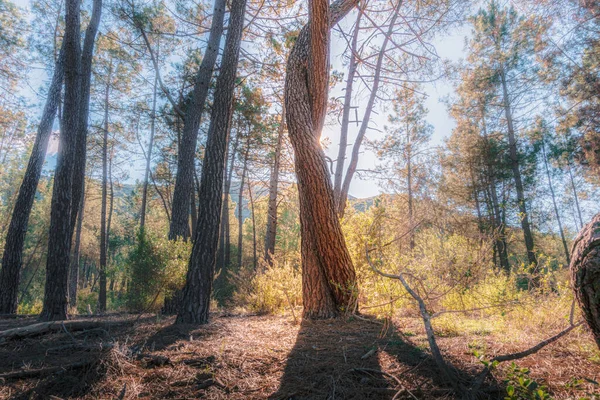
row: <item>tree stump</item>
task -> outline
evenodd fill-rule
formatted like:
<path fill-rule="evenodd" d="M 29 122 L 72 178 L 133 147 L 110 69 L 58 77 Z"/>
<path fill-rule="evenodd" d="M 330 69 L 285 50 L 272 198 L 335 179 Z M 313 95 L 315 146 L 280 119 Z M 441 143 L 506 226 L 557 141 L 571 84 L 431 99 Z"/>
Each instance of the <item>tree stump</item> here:
<path fill-rule="evenodd" d="M 578 235 L 573 244 L 570 268 L 572 279 L 572 284 L 574 292 L 586 322 L 593 334 L 599 349 L 600 347 L 600 214 L 596 214 L 589 223 L 585 225 Z"/>

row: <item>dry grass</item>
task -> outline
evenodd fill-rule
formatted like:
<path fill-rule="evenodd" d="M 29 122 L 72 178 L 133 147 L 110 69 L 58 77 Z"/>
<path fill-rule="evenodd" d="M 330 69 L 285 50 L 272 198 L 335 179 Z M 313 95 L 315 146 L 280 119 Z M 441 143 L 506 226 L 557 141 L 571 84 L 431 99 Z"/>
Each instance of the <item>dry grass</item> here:
<path fill-rule="evenodd" d="M 5 381 L 0 388 L 0 399 L 80 398 L 85 399 L 185 399 L 202 397 L 208 399 L 389 399 L 436 399 L 453 398 L 447 384 L 441 381 L 429 356 L 419 319 L 406 317 L 387 323 L 364 317 L 349 320 L 305 321 L 296 326 L 291 316 L 214 316 L 210 324 L 203 326 L 172 326 L 172 319 L 146 315 L 134 325 L 135 316 L 122 315 L 107 318 L 132 320 L 132 325 L 104 331 L 74 333 L 72 338 L 64 332 L 8 343 L 0 347 L 0 374 L 20 369 L 65 365 L 88 360 L 89 365 L 49 376 Z M 578 398 L 585 392 L 565 387 L 573 377 L 600 380 L 600 365 L 593 355 L 597 353 L 588 333 L 580 328 L 566 338 L 519 363 L 532 369 L 532 378 L 545 382 L 556 399 Z M 468 333 L 442 335 L 439 340 L 440 347 L 465 376 L 474 375 L 482 366 L 472 354 L 475 347 L 490 355 L 521 350 L 553 332 L 529 332 L 508 341 L 500 334 L 475 331 Z M 502 398 L 502 367 L 485 389 L 484 398 Z M 28 324 L 30 320 L 0 320 L 0 329 Z M 61 346 L 87 344 L 87 349 L 60 351 Z M 594 390 L 590 383 L 584 390 Z"/>

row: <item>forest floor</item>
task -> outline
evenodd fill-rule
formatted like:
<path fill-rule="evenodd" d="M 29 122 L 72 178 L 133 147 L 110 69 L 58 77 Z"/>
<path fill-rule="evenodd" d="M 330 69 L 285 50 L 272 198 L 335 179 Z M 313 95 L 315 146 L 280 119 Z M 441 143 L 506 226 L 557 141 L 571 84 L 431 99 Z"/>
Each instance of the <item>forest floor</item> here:
<path fill-rule="evenodd" d="M 124 314 L 108 316 L 98 319 L 83 318 L 98 326 L 75 330 L 66 326 L 47 334 L 0 342 L 0 399 L 187 399 L 191 398 L 228 399 L 454 399 L 449 385 L 437 373 L 418 319 L 403 318 L 392 323 L 365 316 L 345 320 L 305 321 L 296 324 L 291 316 L 215 315 L 206 326 L 172 326 L 173 318 L 150 315 L 137 316 Z M 582 327 L 533 355 L 518 361 L 519 366 L 531 368 L 531 378 L 546 385 L 554 399 L 589 397 L 597 387 L 592 381 L 600 381 L 600 362 L 577 348 L 589 345 L 592 338 Z M 473 346 L 486 347 L 494 354 L 523 350 L 534 344 L 537 338 L 526 339 L 507 345 L 503 338 L 481 333 L 473 336 L 445 335 L 439 338 L 440 348 L 465 379 L 476 375 L 483 366 L 473 354 Z M 507 365 L 502 364 L 482 389 L 481 398 L 504 398 Z M 37 322 L 32 318 L 0 319 L 0 331 L 29 325 Z M 583 380 L 574 385 L 574 378 Z"/>

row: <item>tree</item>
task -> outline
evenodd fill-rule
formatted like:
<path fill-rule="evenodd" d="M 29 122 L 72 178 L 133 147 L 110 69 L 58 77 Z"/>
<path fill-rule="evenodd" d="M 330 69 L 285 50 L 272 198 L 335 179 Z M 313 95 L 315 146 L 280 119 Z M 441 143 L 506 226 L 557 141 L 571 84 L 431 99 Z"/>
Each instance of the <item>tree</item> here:
<path fill-rule="evenodd" d="M 339 315 L 341 311 L 355 311 L 357 292 L 355 271 L 347 249 L 335 207 L 333 191 L 320 142 L 320 138 L 325 116 L 328 83 L 329 29 L 341 20 L 358 2 L 353 0 L 338 0 L 329 7 L 327 0 L 310 0 L 309 5 L 309 23 L 301 30 L 289 57 L 286 72 L 285 103 L 288 130 L 295 155 L 295 167 L 298 185 L 302 244 L 301 245 L 303 280 L 304 316 L 310 318 L 331 318 Z"/>
<path fill-rule="evenodd" d="M 383 140 L 375 142 L 374 146 L 379 157 L 389 160 L 389 164 L 381 169 L 390 172 L 395 176 L 388 178 L 396 192 L 399 189 L 407 194 L 407 207 L 409 238 L 409 246 L 412 251 L 415 246 L 415 212 L 414 208 L 415 192 L 424 190 L 426 178 L 432 173 L 425 168 L 429 161 L 428 152 L 428 145 L 433 129 L 431 125 L 425 119 L 428 111 L 424 106 L 425 97 L 419 94 L 419 85 L 412 84 L 396 91 L 396 98 L 393 103 L 393 114 L 388 116 L 388 121 L 391 125 L 385 127 L 387 134 Z"/>
<path fill-rule="evenodd" d="M 233 109 L 233 95 L 236 78 L 246 5 L 246 0 L 233 0 L 231 7 L 230 19 L 224 53 L 216 86 L 206 146 L 199 191 L 198 225 L 203 228 L 197 230 L 189 263 L 181 304 L 177 316 L 176 323 L 208 323 L 210 301 L 218 243 L 223 191 L 223 175 L 225 164 L 225 156 Z"/>
<path fill-rule="evenodd" d="M 73 167 L 79 123 L 80 81 L 79 77 L 81 72 L 81 50 L 79 41 L 80 17 L 80 2 L 75 0 L 68 0 L 66 3 L 65 16 L 66 27 L 64 40 L 65 86 L 64 104 L 61 136 L 52 196 L 50 228 L 46 269 L 46 283 L 43 306 L 39 319 L 43 321 L 59 320 L 67 318 L 68 275 L 70 262 L 71 231 L 70 227 L 73 175 Z"/>

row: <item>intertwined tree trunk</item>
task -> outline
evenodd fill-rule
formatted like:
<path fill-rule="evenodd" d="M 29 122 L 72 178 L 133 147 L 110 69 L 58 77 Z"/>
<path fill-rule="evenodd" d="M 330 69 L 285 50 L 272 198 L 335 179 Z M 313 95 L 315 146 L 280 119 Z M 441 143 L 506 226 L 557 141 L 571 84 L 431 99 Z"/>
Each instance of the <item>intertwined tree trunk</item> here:
<path fill-rule="evenodd" d="M 592 220 L 587 224 L 582 229 L 575 240 L 572 248 L 570 268 L 572 276 L 572 286 L 579 304 L 583 312 L 584 317 L 593 334 L 599 349 L 600 347 L 600 214 L 596 214 Z"/>
<path fill-rule="evenodd" d="M 18 289 L 19 287 L 24 243 L 28 225 L 29 217 L 32 209 L 52 129 L 56 114 L 61 92 L 64 72 L 64 42 L 58 57 L 43 113 L 38 128 L 36 137 L 29 160 L 15 204 L 6 237 L 0 272 L 0 314 L 13 314 L 17 312 Z"/>
<path fill-rule="evenodd" d="M 80 82 L 81 64 L 81 52 L 79 36 L 80 24 L 80 2 L 76 0 L 66 0 L 66 8 L 64 44 L 65 64 L 64 74 L 65 88 L 63 116 L 58 155 L 52 197 L 48 248 L 46 268 L 46 281 L 43 308 L 39 319 L 44 321 L 67 319 L 68 285 L 68 280 L 71 239 L 71 223 L 73 167 L 79 123 Z"/>
<path fill-rule="evenodd" d="M 223 193 L 223 179 L 227 144 L 233 110 L 233 99 L 246 5 L 246 0 L 232 0 L 230 19 L 223 58 L 216 86 L 200 185 L 198 217 L 198 230 L 194 241 L 180 308 L 175 323 L 207 323 L 217 253 Z"/>
<path fill-rule="evenodd" d="M 300 210 L 304 316 L 310 318 L 333 318 L 350 307 L 354 307 L 356 299 L 356 277 L 335 209 L 333 191 L 320 142 L 320 138 L 327 105 L 329 29 L 356 5 L 357 0 L 337 0 L 329 10 L 328 0 L 309 0 L 309 23 L 302 29 L 289 57 L 286 71 L 285 100 L 288 130 L 295 153 L 295 167 L 298 184 Z"/>
<path fill-rule="evenodd" d="M 183 131 L 178 149 L 178 162 L 175 186 L 173 194 L 172 213 L 169 235 L 170 239 L 182 238 L 186 239 L 190 237 L 189 226 L 189 215 L 191 194 L 194 188 L 194 161 L 199 127 L 213 72 L 219 49 L 219 46 L 223 32 L 223 23 L 226 4 L 225 0 L 215 0 L 212 23 L 206 50 L 196 76 L 193 92 L 185 114 Z"/>

